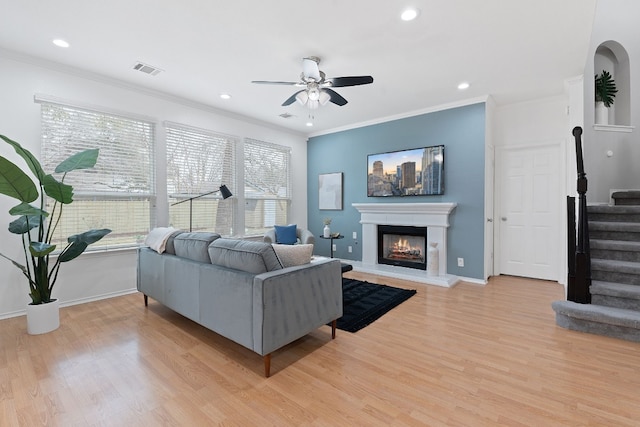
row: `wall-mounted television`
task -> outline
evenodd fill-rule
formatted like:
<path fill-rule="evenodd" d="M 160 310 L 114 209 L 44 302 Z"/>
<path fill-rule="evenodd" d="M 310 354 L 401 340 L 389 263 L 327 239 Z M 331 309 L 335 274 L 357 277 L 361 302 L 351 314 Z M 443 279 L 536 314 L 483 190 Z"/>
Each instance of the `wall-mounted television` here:
<path fill-rule="evenodd" d="M 444 145 L 417 148 L 367 155 L 367 197 L 413 196 L 444 195 Z"/>

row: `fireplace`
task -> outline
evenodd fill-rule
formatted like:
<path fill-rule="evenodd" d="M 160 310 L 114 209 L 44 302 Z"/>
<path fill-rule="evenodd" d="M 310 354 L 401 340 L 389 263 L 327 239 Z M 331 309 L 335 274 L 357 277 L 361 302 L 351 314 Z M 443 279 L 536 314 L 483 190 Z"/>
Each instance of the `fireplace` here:
<path fill-rule="evenodd" d="M 378 263 L 417 269 L 422 270 L 426 270 L 427 266 L 426 253 L 427 227 L 378 225 Z"/>
<path fill-rule="evenodd" d="M 449 216 L 458 204 L 446 203 L 354 203 L 353 206 L 361 213 L 362 235 L 362 262 L 353 262 L 354 270 L 414 281 L 446 287 L 453 287 L 458 281 L 459 277 L 447 273 L 447 229 L 449 225 Z M 439 253 L 438 264 L 438 275 L 429 274 L 429 270 L 410 268 L 397 265 L 380 264 L 378 258 L 378 228 L 382 225 L 421 227 L 427 228 L 427 235 L 426 242 L 428 247 L 435 243 Z"/>

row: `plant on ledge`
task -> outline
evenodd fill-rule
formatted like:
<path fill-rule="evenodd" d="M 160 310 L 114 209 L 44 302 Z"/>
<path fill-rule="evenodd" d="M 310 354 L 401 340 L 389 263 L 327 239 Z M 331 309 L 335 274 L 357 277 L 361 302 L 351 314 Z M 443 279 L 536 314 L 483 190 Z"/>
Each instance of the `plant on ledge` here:
<path fill-rule="evenodd" d="M 614 99 L 616 95 L 617 91 L 616 87 L 615 82 L 611 75 L 607 70 L 603 70 L 600 75 L 595 75 L 595 102 L 603 102 L 604 106 L 608 108 L 614 103 Z"/>
<path fill-rule="evenodd" d="M 55 172 L 63 175 L 60 182 L 50 174 L 45 174 L 40 164 L 33 154 L 16 142 L 0 134 L 0 138 L 13 147 L 18 155 L 22 157 L 37 180 L 38 185 L 19 167 L 0 155 L 0 193 L 16 199 L 21 203 L 9 210 L 9 214 L 20 217 L 9 224 L 9 231 L 22 236 L 23 251 L 25 260 L 24 265 L 1 253 L 0 256 L 10 261 L 19 268 L 28 280 L 32 304 L 37 305 L 52 302 L 51 293 L 57 278 L 61 263 L 71 261 L 84 252 L 89 245 L 99 240 L 112 231 L 108 229 L 91 230 L 68 237 L 66 246 L 58 252 L 55 260 L 50 258 L 57 245 L 50 244 L 62 214 L 63 206 L 73 202 L 73 187 L 64 183 L 65 176 L 69 171 L 94 167 L 99 153 L 98 149 L 86 150 L 71 156 L 56 167 Z M 45 210 L 47 196 L 54 200 L 51 214 Z M 29 204 L 39 199 L 39 208 Z"/>

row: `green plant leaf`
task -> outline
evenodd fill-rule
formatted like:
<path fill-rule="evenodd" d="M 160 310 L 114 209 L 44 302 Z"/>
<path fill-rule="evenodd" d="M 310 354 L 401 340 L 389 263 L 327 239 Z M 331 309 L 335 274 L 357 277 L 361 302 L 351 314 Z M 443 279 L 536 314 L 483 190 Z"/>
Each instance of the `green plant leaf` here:
<path fill-rule="evenodd" d="M 0 256 L 8 260 L 15 266 L 22 270 L 23 274 L 28 277 L 28 272 L 27 268 L 23 265 L 16 262 L 10 258 L 1 253 L 0 252 Z"/>
<path fill-rule="evenodd" d="M 618 91 L 616 88 L 615 82 L 611 75 L 607 70 L 603 70 L 600 75 L 595 75 L 595 102 L 603 102 L 606 107 L 613 105 L 615 96 Z"/>
<path fill-rule="evenodd" d="M 74 235 L 68 237 L 68 242 L 70 243 L 79 242 L 83 242 L 89 244 L 95 243 L 111 232 L 113 230 L 107 229 L 93 229 L 80 234 Z"/>
<path fill-rule="evenodd" d="M 9 224 L 8 230 L 12 233 L 21 235 L 26 233 L 30 230 L 39 226 L 40 224 L 40 216 L 29 216 L 23 215 Z"/>
<path fill-rule="evenodd" d="M 39 162 L 32 153 L 28 150 L 24 148 L 18 143 L 3 135 L 0 135 L 0 138 L 12 146 L 13 146 L 17 154 L 18 154 L 24 159 L 27 164 L 29 168 L 38 180 L 40 182 L 44 179 L 45 174 Z"/>
<path fill-rule="evenodd" d="M 37 258 L 43 257 L 49 254 L 55 250 L 56 246 L 42 242 L 30 242 L 29 249 L 31 255 Z"/>
<path fill-rule="evenodd" d="M 75 170 L 82 169 L 86 169 L 94 167 L 97 161 L 99 149 L 89 149 L 84 151 L 77 153 L 68 158 L 58 165 L 55 170 L 56 173 L 64 173 Z"/>
<path fill-rule="evenodd" d="M 23 202 L 29 203 L 36 200 L 40 195 L 36 186 L 29 176 L 24 173 L 20 168 L 10 161 L 5 158 L 0 156 L 0 193 L 14 198 Z"/>
<path fill-rule="evenodd" d="M 111 229 L 94 229 L 86 232 L 68 237 L 68 242 L 72 244 L 60 254 L 59 258 L 60 262 L 67 262 L 75 258 L 84 252 L 89 245 L 98 241 L 111 232 Z"/>
<path fill-rule="evenodd" d="M 49 216 L 48 212 L 35 207 L 27 203 L 22 203 L 14 207 L 9 210 L 9 214 L 16 216 L 17 215 L 43 216 L 45 217 Z"/>
<path fill-rule="evenodd" d="M 89 245 L 85 242 L 75 241 L 63 252 L 62 252 L 58 258 L 60 262 L 67 262 L 73 260 L 84 252 Z"/>
<path fill-rule="evenodd" d="M 45 192 L 48 196 L 59 202 L 64 204 L 68 204 L 72 203 L 73 199 L 73 187 L 69 185 L 63 183 L 57 180 L 51 175 L 46 175 L 43 180 L 43 184 Z"/>

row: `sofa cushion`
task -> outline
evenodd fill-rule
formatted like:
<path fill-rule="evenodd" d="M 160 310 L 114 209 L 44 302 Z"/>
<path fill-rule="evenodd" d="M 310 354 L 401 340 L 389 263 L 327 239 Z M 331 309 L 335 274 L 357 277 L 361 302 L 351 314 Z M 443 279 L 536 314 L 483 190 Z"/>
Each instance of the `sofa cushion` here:
<path fill-rule="evenodd" d="M 211 244 L 208 250 L 211 263 L 217 265 L 256 274 L 282 269 L 282 266 L 271 244 L 263 242 L 258 242 L 234 239 L 218 239 Z"/>
<path fill-rule="evenodd" d="M 192 232 L 188 233 L 182 233 L 175 237 L 174 241 L 175 255 L 181 257 L 197 261 L 209 263 L 210 261 L 208 250 L 210 243 L 221 237 L 220 234 L 208 232 Z"/>
<path fill-rule="evenodd" d="M 276 237 L 276 243 L 292 245 L 297 242 L 297 233 L 296 235 L 297 225 L 295 224 L 284 226 L 280 226 L 276 225 L 274 226 Z"/>
<path fill-rule="evenodd" d="M 165 251 L 166 254 L 176 255 L 174 242 L 176 237 L 185 232 L 182 230 L 178 230 L 176 231 L 170 235 L 166 242 Z"/>
<path fill-rule="evenodd" d="M 312 244 L 287 245 L 277 244 L 273 244 L 273 247 L 283 267 L 287 267 L 301 265 L 310 263 L 314 245 Z"/>

